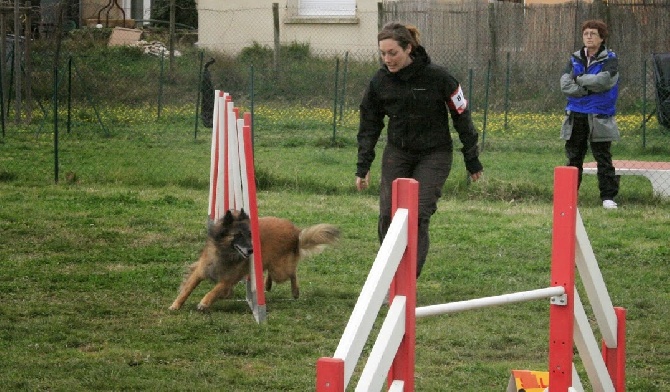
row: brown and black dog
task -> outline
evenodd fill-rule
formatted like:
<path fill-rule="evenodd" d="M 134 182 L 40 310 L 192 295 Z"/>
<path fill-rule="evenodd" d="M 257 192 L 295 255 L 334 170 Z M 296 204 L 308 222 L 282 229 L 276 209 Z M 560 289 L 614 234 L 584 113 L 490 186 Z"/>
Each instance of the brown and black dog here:
<path fill-rule="evenodd" d="M 250 220 L 244 210 L 228 210 L 223 217 L 211 226 L 205 247 L 197 261 L 191 265 L 181 285 L 179 294 L 169 309 L 174 310 L 180 309 L 188 297 L 201 281 L 209 279 L 216 283 L 215 287 L 205 295 L 197 306 L 198 310 L 207 310 L 217 298 L 229 298 L 232 294 L 234 285 L 249 274 L 249 257 L 253 252 Z M 259 227 L 263 268 L 267 273 L 264 290 L 269 291 L 273 282 L 281 283 L 287 280 L 291 280 L 292 296 L 297 299 L 299 295 L 299 288 L 297 276 L 297 264 L 303 258 L 320 253 L 329 245 L 334 244 L 340 237 L 340 230 L 333 225 L 320 223 L 301 230 L 289 220 L 275 217 L 261 217 L 259 221 Z"/>

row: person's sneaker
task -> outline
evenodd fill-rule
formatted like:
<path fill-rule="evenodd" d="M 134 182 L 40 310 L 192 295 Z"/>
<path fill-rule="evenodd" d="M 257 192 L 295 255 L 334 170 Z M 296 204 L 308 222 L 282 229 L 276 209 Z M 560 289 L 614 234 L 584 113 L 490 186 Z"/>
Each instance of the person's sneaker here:
<path fill-rule="evenodd" d="M 617 203 L 612 200 L 603 200 L 603 208 L 608 209 L 617 209 Z"/>

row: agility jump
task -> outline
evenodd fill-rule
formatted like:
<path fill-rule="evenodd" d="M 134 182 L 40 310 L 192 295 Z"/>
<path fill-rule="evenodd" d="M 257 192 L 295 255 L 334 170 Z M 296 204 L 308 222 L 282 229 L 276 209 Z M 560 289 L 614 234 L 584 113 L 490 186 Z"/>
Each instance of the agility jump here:
<path fill-rule="evenodd" d="M 418 183 L 411 179 L 398 179 L 393 184 L 393 220 L 374 262 L 333 357 L 321 357 L 316 364 L 316 392 L 344 391 L 347 387 L 382 304 L 384 296 L 388 289 L 391 304 L 356 387 L 355 391 L 378 391 L 383 388 L 385 379 L 389 391 L 414 391 L 415 345 L 416 318 L 539 299 L 550 298 L 549 375 L 550 392 L 584 391 L 573 362 L 573 346 L 577 348 L 594 391 L 625 392 L 625 308 L 613 308 L 577 208 L 577 168 L 559 167 L 555 169 L 551 270 L 551 283 L 549 287 L 497 296 L 416 308 L 416 249 Z M 598 349 L 598 345 L 575 287 L 575 265 L 579 271 L 602 336 L 602 353 Z M 516 391 L 513 376 L 508 385 L 508 391 Z"/>
<path fill-rule="evenodd" d="M 228 209 L 243 209 L 250 215 L 252 239 L 254 253 L 249 257 L 250 267 L 250 276 L 246 283 L 246 297 L 249 305 L 257 322 L 262 323 L 266 318 L 265 296 L 263 286 L 263 271 L 261 253 L 261 246 L 258 225 L 258 210 L 257 206 L 251 125 L 251 113 L 244 113 L 243 118 L 239 118 L 239 109 L 235 107 L 231 95 L 216 89 L 213 117 L 210 174 L 210 186 L 208 212 L 209 224 L 215 222 L 223 216 Z"/>

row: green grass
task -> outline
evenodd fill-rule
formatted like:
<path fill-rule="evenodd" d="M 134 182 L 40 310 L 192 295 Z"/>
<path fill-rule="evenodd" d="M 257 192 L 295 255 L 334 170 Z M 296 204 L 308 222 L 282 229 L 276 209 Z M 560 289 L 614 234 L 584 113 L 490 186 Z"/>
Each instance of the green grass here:
<path fill-rule="evenodd" d="M 360 194 L 353 190 L 356 148 L 353 127 L 338 132 L 339 148 L 327 148 L 331 134 L 325 129 L 302 132 L 257 127 L 256 160 L 259 214 L 286 217 L 303 226 L 323 221 L 338 225 L 345 236 L 338 246 L 300 264 L 301 299 L 292 301 L 289 284 L 277 285 L 267 295 L 268 322 L 258 326 L 246 304 L 242 284 L 236 290 L 234 299 L 216 301 L 210 313 L 199 313 L 194 307 L 212 284 L 201 284 L 178 313 L 166 310 L 177 293 L 185 265 L 196 259 L 204 242 L 209 178 L 210 137 L 205 130 L 194 141 L 192 125 L 149 125 L 131 134 L 113 134 L 106 138 L 94 130 L 61 135 L 59 183 L 54 183 L 53 141 L 50 133 L 8 133 L 0 147 L 0 335 L 0 383 L 4 390 L 88 391 L 93 390 L 147 390 L 314 391 L 316 359 L 332 356 L 376 254 L 377 186 Z M 418 285 L 418 306 L 547 287 L 550 273 L 553 168 L 563 163 L 562 143 L 553 136 L 554 119 L 536 119 L 532 129 L 517 125 L 502 145 L 495 142 L 482 153 L 486 178 L 468 186 L 459 152 L 455 154 L 454 168 L 432 222 L 430 256 Z M 670 221 L 670 202 L 653 196 L 647 179 L 623 176 L 618 211 L 605 211 L 600 207 L 595 176 L 586 176 L 580 194 L 580 211 L 614 305 L 628 309 L 627 391 L 667 391 L 670 387 L 669 277 L 670 247 L 667 234 Z M 534 302 L 420 319 L 417 323 L 416 389 L 422 391 L 502 391 L 506 387 L 511 369 L 547 370 L 548 302 Z M 668 149 L 658 148 L 650 152 L 615 147 L 615 159 L 638 158 L 667 161 Z M 576 361 L 583 383 L 588 384 L 578 355 Z M 490 141 L 501 141 L 493 122 Z"/>

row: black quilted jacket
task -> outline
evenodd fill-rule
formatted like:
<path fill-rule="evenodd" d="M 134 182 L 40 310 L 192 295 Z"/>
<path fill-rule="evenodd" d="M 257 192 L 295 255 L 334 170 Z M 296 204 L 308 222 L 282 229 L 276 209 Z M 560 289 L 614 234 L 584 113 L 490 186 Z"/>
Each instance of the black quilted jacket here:
<path fill-rule="evenodd" d="M 392 73 L 384 66 L 378 70 L 369 83 L 360 106 L 360 123 L 358 135 L 358 149 L 357 176 L 362 177 L 368 172 L 375 157 L 375 147 L 384 126 L 384 118 L 388 117 L 387 137 L 390 144 L 405 151 L 423 153 L 440 149 L 452 149 L 452 142 L 448 120 L 450 113 L 454 127 L 463 145 L 462 150 L 467 171 L 475 174 L 483 169 L 478 157 L 478 134 L 473 124 L 458 81 L 443 67 L 432 63 L 424 48 L 420 46 L 415 49 L 412 63 L 396 73 Z"/>

